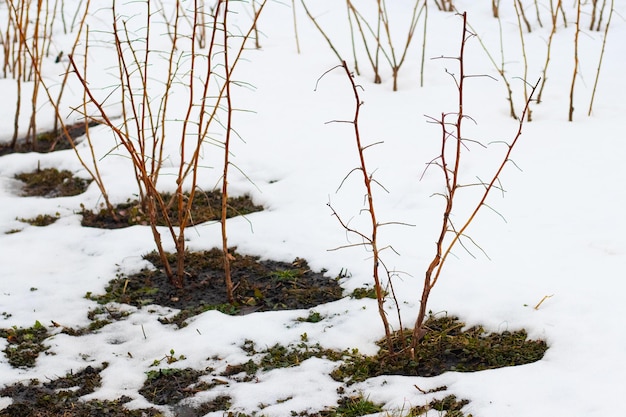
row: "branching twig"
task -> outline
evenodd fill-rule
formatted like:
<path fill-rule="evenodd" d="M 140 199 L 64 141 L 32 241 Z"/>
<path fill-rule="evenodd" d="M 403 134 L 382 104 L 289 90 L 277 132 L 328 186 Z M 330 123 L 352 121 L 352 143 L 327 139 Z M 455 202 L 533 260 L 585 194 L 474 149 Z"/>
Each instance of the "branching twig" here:
<path fill-rule="evenodd" d="M 489 182 L 480 182 L 485 188 L 478 202 L 467 218 L 459 228 L 455 228 L 451 221 L 458 190 L 462 185 L 459 181 L 460 167 L 463 145 L 462 124 L 466 117 L 463 106 L 464 82 L 467 77 L 464 68 L 464 55 L 465 45 L 468 39 L 467 16 L 463 13 L 463 33 L 459 55 L 456 59 L 459 65 L 459 76 L 454 78 L 457 85 L 459 100 L 458 110 L 452 133 L 446 120 L 446 113 L 442 114 L 438 122 L 442 131 L 440 155 L 437 162 L 431 161 L 430 165 L 439 166 L 443 173 L 446 191 L 443 195 L 446 203 L 443 214 L 440 232 L 436 244 L 435 254 L 426 271 L 418 315 L 413 330 L 411 355 L 415 354 L 414 349 L 426 332 L 424 325 L 426 319 L 427 305 L 430 293 L 437 282 L 447 259 L 457 244 L 462 244 L 461 239 L 467 237 L 466 231 L 482 207 L 486 206 L 486 200 L 492 189 L 501 189 L 499 178 L 503 169 L 510 159 L 511 153 L 521 135 L 523 123 L 532 97 L 539 82 L 535 84 L 530 93 L 523 112 L 519 120 L 519 127 L 515 137 L 507 149 L 501 163 Z M 448 242 L 446 238 L 449 233 L 453 236 Z M 473 240 L 469 239 L 477 247 L 484 252 Z M 450 145 L 453 149 L 448 151 Z"/>

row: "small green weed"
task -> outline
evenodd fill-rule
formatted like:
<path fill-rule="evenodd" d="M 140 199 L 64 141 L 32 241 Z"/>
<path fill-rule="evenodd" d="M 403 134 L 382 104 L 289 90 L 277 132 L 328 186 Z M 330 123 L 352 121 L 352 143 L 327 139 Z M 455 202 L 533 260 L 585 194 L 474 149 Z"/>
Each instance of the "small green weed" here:
<path fill-rule="evenodd" d="M 319 312 L 312 310 L 308 313 L 310 314 L 306 317 L 300 317 L 296 319 L 296 320 L 300 322 L 317 323 L 323 320 L 325 318 Z"/>
<path fill-rule="evenodd" d="M 39 354 L 49 349 L 49 346 L 44 346 L 43 342 L 48 336 L 48 330 L 37 320 L 34 325 L 28 328 L 18 328 L 15 326 L 8 329 L 0 329 L 0 337 L 6 338 L 8 342 L 4 352 L 10 364 L 15 367 L 33 367 Z"/>
<path fill-rule="evenodd" d="M 303 275 L 302 271 L 295 269 L 289 269 L 285 270 L 277 271 L 272 272 L 270 276 L 275 279 L 279 281 L 295 281 Z"/>
<path fill-rule="evenodd" d="M 167 364 L 171 364 L 185 359 L 187 358 L 183 355 L 180 355 L 176 356 L 174 349 L 170 349 L 169 354 L 166 354 L 163 358 L 159 359 L 155 359 L 151 365 L 149 366 L 158 366 L 162 363 L 160 362 L 166 361 Z"/>
<path fill-rule="evenodd" d="M 352 397 L 342 397 L 339 401 L 337 407 L 329 412 L 328 417 L 357 417 L 371 414 L 380 413 L 382 410 L 382 404 L 377 404 L 362 396 L 362 395 Z"/>
<path fill-rule="evenodd" d="M 375 288 L 367 286 L 365 287 L 356 288 L 350 295 L 351 298 L 358 299 L 368 298 L 372 299 L 376 299 L 376 292 Z"/>

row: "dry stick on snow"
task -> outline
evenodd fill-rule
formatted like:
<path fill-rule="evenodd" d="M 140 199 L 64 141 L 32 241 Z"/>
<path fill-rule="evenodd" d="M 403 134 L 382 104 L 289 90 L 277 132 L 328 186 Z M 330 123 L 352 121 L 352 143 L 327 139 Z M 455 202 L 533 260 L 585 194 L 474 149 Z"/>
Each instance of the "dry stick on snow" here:
<path fill-rule="evenodd" d="M 507 92 L 507 100 L 509 103 L 510 116 L 517 120 L 517 116 L 513 100 L 513 91 L 510 83 L 505 73 L 505 67 L 504 46 L 502 32 L 502 25 L 499 17 L 498 20 L 499 31 L 501 63 L 499 67 L 498 65 L 481 38 L 469 23 L 466 24 L 474 34 L 474 35 L 478 40 L 494 67 L 504 82 Z"/>
<path fill-rule="evenodd" d="M 89 150 L 93 167 L 93 172 L 92 176 L 99 187 L 103 196 L 107 210 L 115 221 L 119 221 L 119 217 L 114 207 L 110 202 L 99 170 L 99 166 L 90 133 L 90 125 L 91 121 L 88 117 L 84 117 L 84 122 L 85 136 Z M 87 24 L 85 32 L 85 42 L 83 70 L 85 77 L 87 76 L 88 65 L 89 33 L 89 27 Z M 87 107 L 88 101 L 86 92 L 83 89 L 83 98 L 82 102 L 83 110 L 83 115 L 87 115 Z M 74 141 L 70 141 L 71 145 L 75 150 L 75 145 Z M 70 70 L 70 66 L 68 66 L 68 74 Z M 67 78 L 67 73 L 64 79 L 64 82 Z M 83 24 L 81 22 L 81 32 Z M 74 51 L 75 47 L 71 50 Z M 58 103 L 56 107 L 58 108 Z"/>
<path fill-rule="evenodd" d="M 529 33 L 531 33 L 532 29 L 532 28 L 525 14 L 525 13 L 521 0 L 514 0 L 514 5 L 516 9 L 516 12 L 518 16 L 518 20 L 520 19 L 520 15 L 525 25 L 528 32 Z"/>
<path fill-rule="evenodd" d="M 360 76 L 360 72 L 356 50 L 355 37 L 355 33 L 351 15 L 350 2 L 346 0 L 347 11 L 347 15 L 349 24 L 351 40 L 352 54 L 353 54 L 355 73 Z"/>
<path fill-rule="evenodd" d="M 34 29 L 32 37 L 32 42 L 30 50 L 32 54 L 32 68 L 38 73 L 42 73 L 43 55 L 42 47 L 40 43 L 40 37 L 39 30 L 41 25 L 42 3 L 40 0 L 37 4 L 37 10 L 34 25 Z M 31 100 L 31 114 L 26 137 L 27 144 L 30 141 L 32 149 L 35 149 L 37 144 L 37 112 L 40 81 L 39 77 L 33 77 L 33 86 Z"/>
<path fill-rule="evenodd" d="M 98 187 L 102 195 L 108 210 L 112 210 L 112 206 L 109 200 L 107 191 L 97 170 L 95 171 L 90 168 L 81 156 L 71 135 L 67 127 L 63 122 L 63 118 L 58 107 L 54 104 L 54 100 L 50 92 L 50 88 L 46 84 L 37 68 L 36 71 L 36 75 L 41 81 L 41 85 L 48 98 L 49 101 L 52 105 L 57 118 L 60 120 L 61 128 L 62 133 L 72 148 L 80 163 L 89 175 L 94 181 Z M 30 55 L 30 50 L 26 47 L 25 52 Z"/>
<path fill-rule="evenodd" d="M 440 11 L 451 12 L 455 10 L 455 7 L 453 3 L 453 0 L 434 0 L 434 2 Z"/>
<path fill-rule="evenodd" d="M 259 34 L 257 25 L 255 20 L 255 23 L 253 24 L 254 36 L 255 48 L 260 50 L 261 46 L 259 40 Z M 253 16 L 256 16 L 257 14 L 256 4 L 256 0 L 251 0 L 252 8 L 253 12 Z M 225 5 L 225 14 L 227 13 L 228 9 L 228 0 Z M 224 27 L 226 27 L 226 17 L 224 17 Z M 225 50 L 227 49 L 225 45 Z"/>
<path fill-rule="evenodd" d="M 557 28 L 558 11 L 561 6 L 561 1 L 563 0 L 558 0 L 556 8 L 551 7 L 553 6 L 552 0 L 550 0 L 550 4 L 552 25 L 551 33 L 550 33 L 547 44 L 546 58 L 543 69 L 542 74 L 542 78 L 541 85 L 538 92 L 536 101 L 538 105 L 542 100 L 542 95 L 547 79 L 547 71 L 551 56 L 551 48 L 553 39 L 556 32 Z"/>
<path fill-rule="evenodd" d="M 524 66 L 523 80 L 524 90 L 524 99 L 527 103 L 529 98 L 528 91 L 528 85 L 526 81 L 528 76 L 528 62 L 525 44 L 524 33 L 523 33 L 521 17 L 522 15 L 528 26 L 528 30 L 530 33 L 530 27 L 524 15 L 521 3 L 517 0 L 514 4 L 516 12 L 518 23 L 521 46 L 523 58 Z M 527 120 L 530 122 L 532 119 L 532 112 L 528 108 L 527 116 Z"/>
<path fill-rule="evenodd" d="M 371 34 L 376 38 L 375 33 L 369 24 L 356 8 L 354 6 L 351 1 L 352 0 L 347 0 L 350 12 L 353 14 L 360 34 L 362 39 L 364 48 L 369 61 L 373 71 L 374 71 L 374 83 L 381 83 L 382 81 L 379 72 L 379 68 L 378 64 L 375 59 L 371 54 L 369 46 L 365 32 L 361 23 L 365 24 Z M 377 50 L 378 48 L 381 42 L 377 42 Z"/>
<path fill-rule="evenodd" d="M 381 24 L 383 16 L 383 11 L 382 4 L 384 0 L 377 0 L 378 8 L 376 27 L 376 31 L 375 38 L 377 41 L 375 56 L 376 79 L 375 82 L 377 83 L 381 83 L 382 79 L 379 72 L 380 66 L 380 60 L 379 62 L 381 48 L 382 48 L 380 40 L 381 38 Z"/>
<path fill-rule="evenodd" d="M 135 48 L 126 22 L 122 21 L 124 41 L 120 38 L 120 30 L 117 23 L 118 19 L 114 4 L 112 8 L 115 42 L 118 49 L 118 55 L 120 62 L 120 79 L 128 92 L 125 96 L 123 91 L 122 100 L 124 104 L 128 99 L 130 110 L 131 120 L 125 118 L 123 123 L 129 130 L 129 125 L 133 125 L 133 131 L 136 136 L 137 147 L 129 136 L 122 139 L 127 150 L 135 153 L 133 160 L 138 185 L 142 185 L 145 192 L 145 198 L 142 204 L 146 207 L 149 216 L 151 229 L 156 246 L 167 276 L 171 283 L 178 288 L 183 287 L 184 261 L 184 252 L 185 244 L 178 239 L 175 231 L 173 222 L 169 216 L 167 206 L 157 188 L 156 177 L 152 175 L 154 165 L 162 162 L 154 160 L 148 147 L 152 144 L 152 150 L 156 146 L 155 141 L 166 139 L 157 137 L 156 133 L 155 118 L 159 117 L 154 114 L 152 103 L 149 93 L 148 83 L 150 79 L 151 58 L 150 37 L 150 30 L 152 14 L 151 3 L 147 2 L 145 34 L 142 39 L 143 55 Z M 170 233 L 176 249 L 177 269 L 175 274 L 171 267 L 166 253 L 162 245 L 161 236 L 157 228 L 158 218 L 159 212 Z M 126 60 L 123 44 L 127 45 L 130 56 L 130 62 Z M 139 79 L 139 87 L 133 80 Z M 169 90 L 164 94 L 169 97 Z M 176 47 L 172 44 L 171 49 Z M 157 112 L 163 110 L 159 108 Z"/>
<path fill-rule="evenodd" d="M 90 4 L 90 0 L 87 0 L 85 3 L 84 12 L 81 19 L 77 33 L 69 55 L 73 55 L 79 43 L 80 36 L 85 26 L 86 19 L 88 14 Z M 70 65 L 68 64 L 62 80 L 59 93 L 56 100 L 56 107 L 60 107 L 61 102 L 70 72 Z M 55 116 L 54 123 L 53 132 L 56 133 L 58 132 L 58 128 L 59 118 Z M 50 145 L 50 151 L 54 150 L 56 146 L 58 139 Z M 86 41 L 86 48 L 87 50 L 88 41 Z M 87 128 L 88 121 L 86 126 Z M 59 138 L 60 136 L 56 136 Z"/>
<path fill-rule="evenodd" d="M 595 23 L 597 10 L 597 1 L 599 0 L 591 0 L 592 5 L 592 9 L 591 14 L 590 12 L 591 18 L 589 28 L 589 30 L 594 30 Z"/>
<path fill-rule="evenodd" d="M 233 109 L 231 91 L 231 72 L 229 71 L 228 46 L 229 37 L 227 29 L 223 31 L 224 58 L 224 65 L 226 77 L 225 82 L 225 91 L 227 118 L 226 131 L 224 143 L 224 161 L 222 178 L 221 205 L 221 216 L 220 220 L 221 226 L 222 243 L 223 259 L 223 266 L 225 277 L 225 281 L 227 296 L 228 300 L 231 304 L 235 302 L 233 291 L 234 289 L 231 274 L 230 262 L 233 257 L 229 252 L 227 240 L 227 227 L 228 189 L 228 177 L 230 161 L 230 145 L 232 129 L 232 123 Z M 226 1 L 223 16 L 223 27 L 227 28 L 228 5 L 228 1 Z M 254 24 L 255 32 L 256 34 L 256 24 Z"/>
<path fill-rule="evenodd" d="M 543 28 L 543 26 L 540 13 L 539 5 L 537 0 L 534 0 L 534 3 L 536 15 L 537 21 L 540 27 Z"/>
<path fill-rule="evenodd" d="M 574 105 L 574 94 L 575 84 L 578 73 L 578 67 L 579 63 L 578 54 L 578 48 L 580 28 L 581 2 L 582 1 L 578 0 L 577 3 L 577 13 L 575 34 L 574 43 L 574 67 L 571 85 L 570 92 L 569 110 L 568 117 L 568 121 L 573 121 Z"/>
<path fill-rule="evenodd" d="M 50 89 L 43 78 L 43 77 L 38 66 L 33 67 L 34 75 L 39 81 L 47 97 L 49 102 L 53 106 L 54 113 L 61 124 L 61 129 L 62 133 L 71 146 L 80 163 L 89 175 L 94 181 L 98 187 L 102 195 L 108 210 L 112 210 L 112 206 L 109 200 L 107 191 L 105 187 L 96 165 L 96 167 L 93 171 L 84 160 L 80 154 L 72 137 L 63 121 L 63 117 L 51 94 Z M 16 35 L 20 38 L 19 42 L 24 46 L 23 53 L 29 56 L 31 60 L 35 60 L 34 55 L 26 43 L 26 33 L 22 31 L 22 26 L 15 27 L 17 31 Z"/>
<path fill-rule="evenodd" d="M 297 53 L 300 54 L 301 52 L 300 48 L 298 31 L 297 20 L 297 16 L 296 9 L 295 0 L 292 0 L 292 7 L 293 23 L 295 40 Z"/>
<path fill-rule="evenodd" d="M 459 64 L 459 76 L 455 80 L 457 86 L 459 98 L 458 111 L 455 115 L 454 131 L 448 131 L 449 124 L 446 120 L 447 114 L 443 114 L 437 122 L 442 128 L 441 151 L 436 165 L 440 167 L 444 176 L 446 190 L 444 196 L 446 203 L 442 220 L 440 233 L 436 243 L 436 252 L 425 273 L 424 284 L 420 304 L 420 309 L 413 330 L 412 343 L 410 353 L 414 360 L 414 350 L 417 344 L 426 333 L 424 326 L 427 310 L 427 304 L 430 293 L 440 277 L 443 268 L 449 255 L 457 243 L 461 245 L 461 238 L 466 236 L 465 232 L 482 207 L 486 206 L 486 200 L 491 190 L 500 188 L 498 184 L 500 175 L 506 165 L 510 160 L 511 154 L 521 135 L 525 117 L 532 97 L 537 87 L 539 81 L 534 85 L 527 101 L 519 122 L 517 134 L 507 149 L 501 163 L 489 182 L 483 182 L 484 190 L 478 202 L 460 228 L 454 228 L 451 222 L 454 206 L 458 198 L 456 192 L 463 186 L 459 183 L 460 163 L 465 140 L 462 134 L 463 119 L 467 118 L 463 108 L 464 81 L 469 76 L 464 73 L 464 51 L 467 38 L 467 16 L 463 13 L 463 33 L 459 55 L 456 59 Z M 449 233 L 453 234 L 451 240 L 446 243 L 446 237 Z M 448 150 L 451 138 L 453 149 Z"/>
<path fill-rule="evenodd" d="M 602 63 L 605 50 L 606 42 L 608 36 L 608 32 L 612 17 L 613 13 L 614 4 L 614 0 L 611 0 L 611 2 L 609 14 L 605 29 L 602 46 L 595 79 L 589 106 L 588 115 L 589 117 L 592 112 L 592 108 L 599 79 L 601 68 Z"/>
<path fill-rule="evenodd" d="M 393 85 L 393 91 L 397 91 L 398 87 L 398 75 L 400 70 L 406 59 L 409 48 L 414 36 L 417 25 L 422 14 L 426 9 L 426 1 L 419 7 L 420 1 L 416 0 L 414 5 L 405 43 L 401 54 L 398 59 L 395 48 L 391 35 L 391 25 L 384 1 L 379 3 L 377 23 L 377 29 L 375 31 L 360 12 L 356 8 L 350 0 L 348 0 L 348 5 L 356 20 L 364 45 L 367 54 L 375 74 L 375 83 L 381 82 L 379 73 L 378 52 L 382 52 L 392 71 Z M 361 21 L 374 39 L 376 43 L 376 55 L 373 59 L 370 54 L 366 36 Z M 384 30 L 388 50 L 384 48 L 380 28 L 381 23 Z"/>
<path fill-rule="evenodd" d="M 424 85 L 424 74 L 425 58 L 426 52 L 427 32 L 428 10 L 428 1 L 424 0 L 424 21 L 423 36 L 422 49 L 420 67 L 420 86 L 423 87 Z"/>
<path fill-rule="evenodd" d="M 130 139 L 127 132 L 122 130 L 116 126 L 114 122 L 110 119 L 103 105 L 94 96 L 90 89 L 84 76 L 79 72 L 76 64 L 72 56 L 68 56 L 74 72 L 75 73 L 90 101 L 97 109 L 100 115 L 101 119 L 100 123 L 104 124 L 112 130 L 128 153 L 133 165 L 137 171 L 138 178 L 146 187 L 146 195 L 145 199 L 148 200 L 147 208 L 150 219 L 150 224 L 157 249 L 168 277 L 173 284 L 175 283 L 173 273 L 162 245 L 161 236 L 156 227 L 156 203 L 155 193 L 158 197 L 158 192 L 154 189 L 150 187 L 152 184 L 146 171 L 145 166 L 145 161 L 142 160 L 140 154 L 136 149 Z M 175 236 L 175 234 L 170 224 L 169 231 Z M 99 120 L 90 116 L 91 120 Z"/>
<path fill-rule="evenodd" d="M 19 135 L 19 121 L 21 112 L 22 94 L 22 82 L 26 81 L 25 72 L 26 53 L 23 51 L 26 46 L 28 29 L 28 8 L 26 2 L 18 2 L 19 10 L 14 2 L 7 2 L 8 10 L 8 19 L 6 36 L 4 40 L 4 49 L 5 57 L 3 66 L 5 77 L 10 73 L 16 82 L 17 93 L 16 98 L 15 112 L 13 120 L 13 135 L 10 144 L 11 148 L 15 149 Z"/>
<path fill-rule="evenodd" d="M 493 17 L 499 19 L 499 8 L 500 0 L 492 0 L 492 11 Z"/>
<path fill-rule="evenodd" d="M 103 105 L 106 100 L 100 101 L 95 98 L 86 80 L 86 75 L 80 73 L 72 56 L 70 56 L 70 63 L 90 102 L 95 106 L 100 117 L 97 119 L 90 115 L 84 115 L 92 120 L 96 120 L 109 127 L 126 150 L 132 162 L 136 178 L 142 197 L 142 204 L 149 217 L 151 229 L 156 246 L 168 279 L 176 286 L 182 286 L 182 281 L 175 276 L 165 253 L 157 226 L 158 213 L 162 216 L 176 246 L 177 254 L 181 252 L 172 222 L 167 213 L 166 204 L 157 190 L 154 164 L 160 164 L 148 148 L 157 146 L 158 135 L 155 123 L 158 116 L 154 114 L 148 90 L 149 70 L 151 62 L 150 57 L 149 30 L 151 14 L 149 3 L 148 5 L 146 32 L 143 38 L 144 52 L 143 56 L 134 48 L 126 23 L 122 22 L 123 29 L 119 27 L 117 14 L 114 3 L 112 7 L 114 41 L 117 49 L 123 121 L 121 127 L 117 127 L 107 113 Z M 130 56 L 130 62 L 126 57 L 126 50 Z M 163 111 L 161 101 L 158 112 Z M 126 38 L 121 38 L 122 33 Z"/>
<path fill-rule="evenodd" d="M 595 30 L 598 31 L 600 31 L 603 18 L 606 5 L 606 0 L 603 0 L 603 2 L 600 12 L 596 28 Z M 613 0 L 612 0 L 611 4 L 611 8 L 610 13 L 611 14 L 613 10 Z"/>
<path fill-rule="evenodd" d="M 228 173 L 228 169 L 231 164 L 230 159 L 230 141 L 233 130 L 232 123 L 232 114 L 234 110 L 230 92 L 231 84 L 234 83 L 233 74 L 237 65 L 240 61 L 246 45 L 252 34 L 260 16 L 268 0 L 262 1 L 247 32 L 242 35 L 240 44 L 233 59 L 229 59 L 227 38 L 234 36 L 229 34 L 227 29 L 228 0 L 220 0 L 216 7 L 213 28 L 217 27 L 217 19 L 222 3 L 224 7 L 222 24 L 224 39 L 222 54 L 224 58 L 223 66 L 224 74 L 222 78 L 226 81 L 220 88 L 215 102 L 210 111 L 206 111 L 206 100 L 202 100 L 200 119 L 198 126 L 198 141 L 190 163 L 184 173 L 181 166 L 178 180 L 180 185 L 190 172 L 192 166 L 192 186 L 189 195 L 189 202 L 193 201 L 196 191 L 198 165 L 200 158 L 201 143 L 209 136 L 209 128 L 217 119 L 217 114 L 221 101 L 226 97 L 228 122 L 226 126 L 226 140 L 224 144 L 224 163 L 222 195 L 221 220 L 222 239 L 224 254 L 224 261 L 225 282 L 227 289 L 227 296 L 230 302 L 234 302 L 234 288 L 230 272 L 230 261 L 232 257 L 228 251 L 227 243 L 226 222 Z M 207 97 L 209 85 L 208 80 L 216 78 L 210 65 L 207 65 L 207 70 L 202 97 Z M 217 42 L 216 37 L 216 30 L 213 30 L 209 51 L 206 55 L 210 60 L 213 56 L 212 49 Z M 189 220 L 190 212 L 188 209 L 184 215 L 185 221 Z"/>
<path fill-rule="evenodd" d="M 324 38 L 340 62 L 343 61 L 342 57 L 334 46 L 332 42 L 328 36 L 319 24 L 316 19 L 311 13 L 305 4 L 304 0 L 301 0 L 301 3 L 307 15 L 317 29 Z"/>
<path fill-rule="evenodd" d="M 191 41 L 188 96 L 188 104 L 180 137 L 180 161 L 177 178 L 177 188 L 172 200 L 176 205 L 179 218 L 178 234 L 175 239 L 177 252 L 177 273 L 176 280 L 183 286 L 185 259 L 185 230 L 190 219 L 191 208 L 194 202 L 197 180 L 197 163 L 198 159 L 194 159 L 200 148 L 204 139 L 201 133 L 203 127 L 205 111 L 207 100 L 202 100 L 199 111 L 200 115 L 197 126 L 198 136 L 191 162 L 190 162 L 187 169 L 192 169 L 192 183 L 188 197 L 184 193 L 183 186 L 185 177 L 186 149 L 187 132 L 192 122 L 192 111 L 197 105 L 195 95 L 196 61 L 198 57 L 196 47 L 202 48 L 206 41 L 206 32 L 198 26 L 204 26 L 203 12 L 204 8 L 204 1 L 194 0 L 194 8 Z M 203 81 L 203 93 L 200 97 L 207 97 L 209 85 L 213 79 L 212 68 L 213 49 L 216 44 L 218 17 L 222 1 L 218 1 L 215 7 L 213 19 L 213 28 L 209 42 L 209 48 L 207 52 L 207 73 Z"/>
<path fill-rule="evenodd" d="M 560 3 L 560 7 L 562 18 L 564 23 L 564 27 L 567 28 L 567 18 L 566 16 L 565 11 L 561 2 Z M 557 8 L 557 12 L 559 9 L 560 8 Z"/>
<path fill-rule="evenodd" d="M 21 77 L 22 65 L 21 52 L 20 50 L 14 63 L 17 68 L 18 76 L 15 78 L 16 82 L 16 108 L 14 116 L 13 125 L 14 130 L 11 142 L 11 148 L 14 149 L 16 147 L 19 134 L 19 123 L 21 104 L 22 88 L 22 75 Z M 21 46 L 21 41 L 19 43 Z"/>
<path fill-rule="evenodd" d="M 412 16 L 407 34 L 407 36 L 402 54 L 398 60 L 396 57 L 395 48 L 391 36 L 391 32 L 389 19 L 385 5 L 383 17 L 383 22 L 386 35 L 390 51 L 391 60 L 389 63 L 392 69 L 393 85 L 393 91 L 397 91 L 398 87 L 398 77 L 399 71 L 403 64 L 406 58 L 408 50 L 413 39 L 417 25 L 422 13 L 425 9 L 426 0 L 418 12 L 419 0 L 417 0 L 413 8 Z"/>

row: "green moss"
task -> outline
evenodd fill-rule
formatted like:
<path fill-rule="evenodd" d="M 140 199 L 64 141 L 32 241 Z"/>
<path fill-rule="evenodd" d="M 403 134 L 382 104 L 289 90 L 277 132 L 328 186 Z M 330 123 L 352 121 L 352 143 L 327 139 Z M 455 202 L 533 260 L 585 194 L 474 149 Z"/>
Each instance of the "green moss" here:
<path fill-rule="evenodd" d="M 376 291 L 374 287 L 363 287 L 359 288 L 356 288 L 350 295 L 351 298 L 357 299 L 361 299 L 366 298 L 375 299 L 377 298 L 376 293 Z"/>
<path fill-rule="evenodd" d="M 334 370 L 331 376 L 337 380 L 351 383 L 365 380 L 370 377 L 386 374 L 429 376 L 435 376 L 447 371 L 470 372 L 526 364 L 540 360 L 547 349 L 546 342 L 539 340 L 527 340 L 527 333 L 523 330 L 511 332 L 507 331 L 500 333 L 486 333 L 482 327 L 478 326 L 463 330 L 465 324 L 454 317 L 431 317 L 426 322 L 427 333 L 417 345 L 412 358 L 407 355 L 390 355 L 386 348 L 386 341 L 380 341 L 381 350 L 374 356 L 353 355 L 341 366 Z M 411 341 L 411 332 L 406 330 L 401 337 L 397 332 L 394 339 L 396 342 L 395 351 L 399 352 L 402 348 L 401 339 L 408 345 Z"/>
<path fill-rule="evenodd" d="M 243 380 L 248 380 L 259 371 L 268 371 L 273 369 L 297 366 L 307 359 L 314 357 L 327 359 L 333 361 L 340 361 L 358 354 L 358 350 L 346 350 L 342 351 L 322 348 L 318 343 L 311 345 L 307 343 L 307 337 L 305 333 L 301 336 L 302 342 L 295 345 L 290 345 L 286 346 L 278 344 L 263 350 L 257 351 L 253 342 L 248 339 L 241 348 L 250 356 L 256 356 L 247 362 L 242 364 L 229 365 L 226 370 L 222 375 L 229 376 L 245 373 Z"/>

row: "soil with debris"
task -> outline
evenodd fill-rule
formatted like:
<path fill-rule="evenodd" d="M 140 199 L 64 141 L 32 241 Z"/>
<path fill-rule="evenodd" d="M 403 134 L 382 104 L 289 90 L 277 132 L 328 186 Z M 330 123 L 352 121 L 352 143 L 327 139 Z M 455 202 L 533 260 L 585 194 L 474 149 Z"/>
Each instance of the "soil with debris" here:
<path fill-rule="evenodd" d="M 96 212 L 85 209 L 81 212 L 83 219 L 81 223 L 83 226 L 107 229 L 117 229 L 137 225 L 149 225 L 150 219 L 147 211 L 138 199 L 119 204 L 111 210 L 104 208 Z M 216 221 L 221 219 L 221 212 L 222 196 L 220 191 L 212 191 L 206 192 L 202 191 L 195 194 L 191 208 L 191 214 L 188 225 L 191 226 L 209 221 Z M 226 214 L 227 218 L 253 213 L 264 210 L 262 206 L 255 205 L 249 195 L 234 197 L 228 197 Z M 179 226 L 179 214 L 172 193 L 161 193 L 162 200 L 168 203 L 167 215 L 173 226 Z M 157 215 L 157 225 L 162 226 L 168 226 L 163 215 L 160 211 Z M 184 193 L 185 201 L 188 201 L 189 193 Z"/>
<path fill-rule="evenodd" d="M 230 250 L 231 260 L 230 265 L 234 291 L 235 303 L 228 303 L 223 266 L 224 259 L 223 252 L 217 249 L 202 252 L 187 252 L 185 256 L 185 275 L 183 288 L 178 288 L 172 284 L 162 269 L 162 262 L 156 253 L 148 254 L 145 258 L 155 265 L 156 270 L 144 270 L 131 276 L 118 278 L 110 282 L 105 294 L 91 298 L 103 303 L 113 301 L 139 306 L 155 304 L 182 310 L 179 314 L 170 319 L 161 319 L 165 323 L 173 323 L 183 327 L 187 318 L 208 310 L 218 310 L 228 314 L 245 314 L 257 311 L 261 311 L 311 308 L 317 305 L 337 300 L 342 297 L 342 291 L 337 278 L 327 277 L 324 271 L 316 272 L 311 270 L 305 260 L 299 258 L 290 263 L 267 260 L 262 260 L 254 256 L 238 254 L 234 249 Z M 170 262 L 175 265 L 175 255 L 169 254 Z"/>

